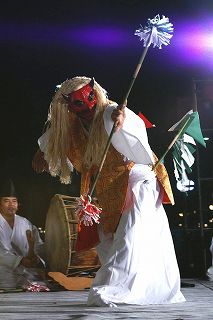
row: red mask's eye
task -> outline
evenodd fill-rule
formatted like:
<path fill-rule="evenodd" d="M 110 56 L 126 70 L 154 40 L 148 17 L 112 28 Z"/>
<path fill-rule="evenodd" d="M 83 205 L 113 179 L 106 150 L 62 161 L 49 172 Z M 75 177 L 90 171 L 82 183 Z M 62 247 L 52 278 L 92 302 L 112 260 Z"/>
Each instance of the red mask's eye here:
<path fill-rule="evenodd" d="M 74 103 L 73 104 L 79 107 L 83 105 L 85 103 L 81 100 L 76 100 L 72 102 Z"/>
<path fill-rule="evenodd" d="M 95 97 L 94 91 L 91 91 L 88 97 L 88 100 L 91 101 L 94 99 L 94 95 Z"/>

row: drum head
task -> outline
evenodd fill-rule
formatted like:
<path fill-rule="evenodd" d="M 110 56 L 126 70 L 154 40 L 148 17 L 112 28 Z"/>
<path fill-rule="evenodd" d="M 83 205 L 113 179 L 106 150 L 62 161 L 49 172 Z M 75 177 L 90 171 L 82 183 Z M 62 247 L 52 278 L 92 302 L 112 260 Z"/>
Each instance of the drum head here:
<path fill-rule="evenodd" d="M 51 200 L 46 219 L 45 232 L 45 242 L 46 250 L 48 265 L 48 269 L 55 272 L 57 271 L 62 273 L 67 274 L 71 258 L 71 238 L 68 218 L 65 205 L 64 207 L 63 196 L 56 194 Z M 65 196 L 67 200 L 68 199 L 72 199 L 73 203 L 77 203 L 77 198 Z M 77 229 L 77 220 L 76 222 L 76 231 Z"/>

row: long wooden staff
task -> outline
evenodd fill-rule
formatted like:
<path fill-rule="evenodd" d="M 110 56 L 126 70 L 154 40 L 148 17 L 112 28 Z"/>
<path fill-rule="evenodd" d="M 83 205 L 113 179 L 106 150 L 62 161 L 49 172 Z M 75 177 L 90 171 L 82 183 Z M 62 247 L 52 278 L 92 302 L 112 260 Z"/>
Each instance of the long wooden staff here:
<path fill-rule="evenodd" d="M 168 18 L 163 15 L 161 19 L 159 15 L 158 15 L 152 19 L 148 19 L 147 25 L 143 29 L 142 25 L 138 30 L 135 31 L 135 35 L 139 36 L 141 41 L 143 40 L 144 44 L 144 49 L 134 72 L 133 76 L 126 94 L 124 97 L 122 102 L 118 109 L 124 109 L 128 98 L 138 74 L 140 70 L 150 45 L 153 44 L 153 47 L 157 47 L 161 49 L 162 45 L 168 45 L 172 37 L 173 29 L 173 25 L 170 23 Z M 94 220 L 98 224 L 100 208 L 97 208 L 95 205 L 91 204 L 91 201 L 94 190 L 104 164 L 111 141 L 114 131 L 115 133 L 116 124 L 114 123 L 112 128 L 105 148 L 103 154 L 101 161 L 90 191 L 86 197 L 82 196 L 80 198 L 77 211 L 76 211 L 79 217 L 79 221 L 84 223 L 84 225 L 92 225 Z"/>
<path fill-rule="evenodd" d="M 168 45 L 172 36 L 173 28 L 173 24 L 169 23 L 169 19 L 163 16 L 161 20 L 159 14 L 152 19 L 148 19 L 148 24 L 144 28 L 142 27 L 135 31 L 135 35 L 139 36 L 140 40 L 144 40 L 144 49 L 141 56 L 135 69 L 127 91 L 124 97 L 120 106 L 119 105 L 117 109 L 124 110 L 128 98 L 137 77 L 142 65 L 148 50 L 148 49 L 152 43 L 154 47 L 158 47 L 161 49 L 162 44 Z M 114 132 L 115 132 L 116 124 L 114 123 L 112 128 L 105 148 L 103 154 L 101 161 L 90 191 L 88 196 L 92 197 L 95 187 L 99 177 L 106 158 L 107 154 Z"/>
<path fill-rule="evenodd" d="M 121 109 L 119 105 L 117 109 L 124 110 L 125 107 L 130 93 L 136 79 L 141 67 L 147 53 L 149 47 L 146 47 L 143 52 L 142 54 L 135 70 L 131 81 L 128 89 L 125 96 L 124 97 L 121 104 Z M 108 149 L 109 149 L 113 134 L 114 134 L 116 126 L 116 124 L 114 123 L 107 141 L 107 143 L 104 150 L 101 162 L 100 163 L 99 167 L 94 179 L 93 184 L 89 193 L 89 195 L 91 198 L 95 188 L 95 187 L 99 177 L 105 161 L 107 155 Z"/>

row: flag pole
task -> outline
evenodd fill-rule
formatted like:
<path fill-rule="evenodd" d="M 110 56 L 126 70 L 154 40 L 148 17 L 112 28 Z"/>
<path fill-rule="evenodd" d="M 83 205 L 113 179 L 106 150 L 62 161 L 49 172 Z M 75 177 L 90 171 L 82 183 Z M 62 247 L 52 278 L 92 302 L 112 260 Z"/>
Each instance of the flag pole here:
<path fill-rule="evenodd" d="M 179 138 L 184 131 L 191 119 L 189 116 L 188 118 L 183 125 L 177 134 L 171 142 L 164 153 L 160 158 L 154 165 L 152 169 L 153 170 L 157 169 L 156 168 L 162 161 L 172 147 Z"/>

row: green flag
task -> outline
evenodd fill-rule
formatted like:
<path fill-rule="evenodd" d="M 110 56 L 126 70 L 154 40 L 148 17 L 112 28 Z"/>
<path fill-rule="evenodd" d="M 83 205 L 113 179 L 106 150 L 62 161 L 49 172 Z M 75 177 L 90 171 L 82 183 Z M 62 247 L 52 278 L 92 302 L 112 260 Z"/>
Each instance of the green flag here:
<path fill-rule="evenodd" d="M 201 131 L 199 117 L 198 112 L 194 112 L 191 110 L 185 114 L 180 120 L 171 127 L 168 131 L 178 131 L 176 135 L 164 153 L 160 158 L 154 165 L 153 170 L 161 163 L 168 152 L 173 146 L 173 158 L 176 172 L 179 172 L 182 176 L 181 172 L 191 172 L 191 167 L 194 162 L 194 158 L 193 154 L 196 149 L 193 145 L 195 145 L 195 140 L 203 146 L 206 147 L 206 143 L 205 142 Z"/>
<path fill-rule="evenodd" d="M 173 154 L 174 171 L 177 182 L 177 187 L 179 191 L 186 192 L 190 190 L 193 190 L 192 181 L 188 178 L 187 174 L 191 174 L 192 170 L 191 168 L 194 163 L 194 158 L 193 154 L 196 150 L 195 145 L 195 140 L 206 148 L 206 144 L 201 131 L 199 117 L 198 112 L 193 112 L 191 109 L 184 117 L 170 128 L 169 131 L 178 131 L 175 141 L 173 145 L 173 149 L 172 156 Z"/>
<path fill-rule="evenodd" d="M 206 147 L 206 144 L 203 137 L 201 130 L 199 116 L 198 112 L 193 112 L 191 109 L 183 118 L 171 127 L 168 131 L 178 131 L 182 129 L 182 131 L 180 135 L 181 138 L 185 132 L 186 133 L 193 138 L 199 143 L 205 147 Z"/>

